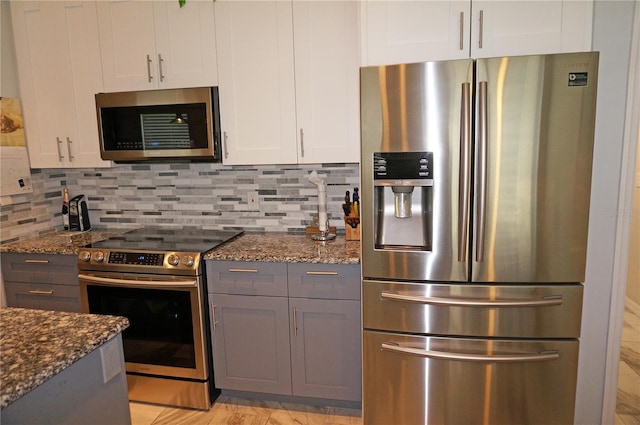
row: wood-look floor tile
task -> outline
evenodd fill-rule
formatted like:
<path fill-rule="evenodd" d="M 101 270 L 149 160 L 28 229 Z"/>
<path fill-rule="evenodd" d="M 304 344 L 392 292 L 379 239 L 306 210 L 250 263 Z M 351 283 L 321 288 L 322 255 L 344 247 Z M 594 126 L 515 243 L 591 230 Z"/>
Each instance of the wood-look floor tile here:
<path fill-rule="evenodd" d="M 152 405 L 141 403 L 132 402 L 129 404 L 132 423 L 134 425 L 151 425 L 154 421 L 162 412 L 166 407 L 162 406 Z"/>
<path fill-rule="evenodd" d="M 618 414 L 620 415 L 615 415 L 620 418 L 621 422 L 621 425 L 640 425 L 640 415 L 632 415 Z M 616 425 L 618 425 L 618 422 L 616 422 Z"/>

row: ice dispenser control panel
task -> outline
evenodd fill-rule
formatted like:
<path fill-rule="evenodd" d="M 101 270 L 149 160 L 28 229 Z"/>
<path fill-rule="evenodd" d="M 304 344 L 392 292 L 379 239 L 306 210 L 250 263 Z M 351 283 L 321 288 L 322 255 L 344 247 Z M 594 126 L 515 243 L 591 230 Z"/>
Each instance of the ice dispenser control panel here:
<path fill-rule="evenodd" d="M 398 181 L 410 181 L 414 183 L 405 182 L 415 186 L 431 186 L 433 183 L 433 152 L 375 152 L 373 159 L 373 168 L 375 185 L 379 185 L 398 184 Z"/>

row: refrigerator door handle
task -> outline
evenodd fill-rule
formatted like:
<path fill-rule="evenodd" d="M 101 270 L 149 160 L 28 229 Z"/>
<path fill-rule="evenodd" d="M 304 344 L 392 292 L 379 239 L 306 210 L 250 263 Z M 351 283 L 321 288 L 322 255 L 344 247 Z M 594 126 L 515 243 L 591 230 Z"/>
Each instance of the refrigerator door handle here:
<path fill-rule="evenodd" d="M 384 300 L 396 301 L 443 306 L 485 307 L 540 307 L 557 306 L 563 304 L 563 299 L 561 295 L 546 296 L 541 299 L 504 300 L 449 298 L 420 296 L 404 295 L 389 291 L 382 291 L 380 297 Z"/>
<path fill-rule="evenodd" d="M 475 222 L 477 228 L 475 244 L 476 244 L 475 257 L 475 262 L 480 262 L 484 261 L 484 246 L 486 213 L 487 179 L 487 81 L 479 81 L 478 86 L 479 108 L 478 113 L 477 156 L 477 185 L 478 191 Z"/>
<path fill-rule="evenodd" d="M 418 348 L 402 347 L 394 343 L 386 342 L 381 342 L 381 349 L 400 353 L 435 359 L 480 362 L 510 363 L 521 362 L 549 361 L 556 360 L 560 357 L 558 351 L 554 350 L 545 351 L 537 353 L 510 355 L 487 355 L 436 351 L 426 350 Z"/>
<path fill-rule="evenodd" d="M 460 139 L 461 137 L 460 150 L 459 185 L 458 198 L 458 262 L 466 262 L 467 244 L 469 223 L 470 179 L 469 177 L 471 166 L 470 154 L 471 150 L 471 110 L 470 106 L 471 98 L 471 87 L 469 82 L 462 84 L 461 117 Z"/>

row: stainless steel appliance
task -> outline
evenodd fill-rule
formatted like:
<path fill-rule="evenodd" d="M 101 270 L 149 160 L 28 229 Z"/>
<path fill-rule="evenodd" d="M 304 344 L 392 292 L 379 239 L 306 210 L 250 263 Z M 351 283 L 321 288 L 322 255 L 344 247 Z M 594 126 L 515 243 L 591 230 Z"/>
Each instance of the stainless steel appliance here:
<path fill-rule="evenodd" d="M 95 94 L 99 129 L 101 159 L 119 162 L 175 160 L 221 162 L 220 125 L 218 91 L 218 87 L 202 87 L 194 88 L 154 90 L 131 92 L 103 93 Z"/>
<path fill-rule="evenodd" d="M 70 200 L 68 206 L 68 210 L 69 230 L 74 231 L 86 231 L 91 229 L 91 227 L 85 195 L 78 195 Z"/>
<path fill-rule="evenodd" d="M 118 315 L 129 318 L 130 327 L 123 332 L 124 353 L 130 400 L 201 409 L 208 409 L 220 392 L 214 385 L 206 281 L 202 254 L 236 237 L 242 233 L 234 231 L 171 230 L 149 228 L 136 230 L 83 248 L 78 253 L 79 278 L 83 311 L 89 313 Z"/>
<path fill-rule="evenodd" d="M 364 372 L 363 411 L 365 424 L 568 424 L 573 422 L 589 206 L 598 58 L 598 52 L 406 64 L 361 68 L 362 195 L 363 341 Z"/>

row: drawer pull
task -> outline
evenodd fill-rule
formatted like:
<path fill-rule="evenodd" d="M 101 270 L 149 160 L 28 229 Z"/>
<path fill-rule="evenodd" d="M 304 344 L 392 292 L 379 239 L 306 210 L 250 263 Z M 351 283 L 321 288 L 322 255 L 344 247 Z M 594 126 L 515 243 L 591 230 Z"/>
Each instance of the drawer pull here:
<path fill-rule="evenodd" d="M 30 294 L 39 295 L 53 295 L 54 291 L 52 290 L 30 290 L 28 291 Z"/>
<path fill-rule="evenodd" d="M 340 273 L 333 271 L 326 271 L 328 272 L 320 271 L 307 271 L 306 274 L 309 275 L 314 275 L 333 276 L 337 275 Z"/>
<path fill-rule="evenodd" d="M 243 273 L 241 272 L 248 273 L 258 273 L 258 270 L 256 269 L 243 269 L 231 268 L 227 271 L 234 273 Z"/>
<path fill-rule="evenodd" d="M 41 260 L 31 259 L 27 259 L 23 261 L 26 263 L 35 264 L 48 264 L 49 262 L 49 260 Z"/>

